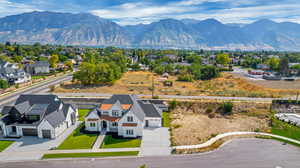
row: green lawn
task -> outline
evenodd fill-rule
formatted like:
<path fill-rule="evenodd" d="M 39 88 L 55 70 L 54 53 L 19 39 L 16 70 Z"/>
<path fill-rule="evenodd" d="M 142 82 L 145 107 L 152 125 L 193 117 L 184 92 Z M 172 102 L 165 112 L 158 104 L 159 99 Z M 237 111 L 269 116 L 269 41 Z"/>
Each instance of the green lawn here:
<path fill-rule="evenodd" d="M 84 121 L 85 117 L 91 110 L 89 109 L 78 109 L 79 121 Z"/>
<path fill-rule="evenodd" d="M 140 147 L 141 143 L 141 139 L 137 138 L 138 139 L 128 139 L 118 138 L 114 138 L 110 135 L 106 135 L 104 140 L 101 146 L 101 148 L 133 148 Z"/>
<path fill-rule="evenodd" d="M 300 140 L 300 128 L 296 126 L 283 122 L 277 119 L 273 118 L 272 121 L 272 125 L 271 132 L 274 134 L 290 138 L 298 140 Z"/>
<path fill-rule="evenodd" d="M 108 157 L 125 156 L 137 156 L 139 152 L 137 151 L 128 151 L 126 152 L 106 152 L 88 153 L 69 153 L 51 154 L 47 154 L 43 155 L 42 159 L 46 159 L 63 158 L 72 158 L 89 157 Z"/>
<path fill-rule="evenodd" d="M 93 145 L 97 138 L 97 134 L 84 134 L 80 132 L 80 130 L 84 125 L 85 124 L 81 124 L 74 132 L 61 144 L 60 145 L 57 149 L 61 150 L 68 149 L 91 149 Z"/>
<path fill-rule="evenodd" d="M 31 78 L 34 80 L 40 79 L 47 78 L 47 76 L 32 76 Z"/>
<path fill-rule="evenodd" d="M 170 127 L 170 119 L 169 112 L 163 112 L 163 127 Z"/>
<path fill-rule="evenodd" d="M 0 141 L 0 152 L 2 152 L 3 151 L 13 143 L 15 142 L 13 141 Z"/>

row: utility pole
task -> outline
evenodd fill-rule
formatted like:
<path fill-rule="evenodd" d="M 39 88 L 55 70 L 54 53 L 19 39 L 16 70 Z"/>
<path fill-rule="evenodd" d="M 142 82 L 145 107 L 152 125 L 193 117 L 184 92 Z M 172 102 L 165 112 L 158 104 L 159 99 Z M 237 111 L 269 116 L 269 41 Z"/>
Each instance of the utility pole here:
<path fill-rule="evenodd" d="M 154 92 L 155 88 L 154 81 L 154 75 L 152 73 L 152 98 L 154 98 Z"/>

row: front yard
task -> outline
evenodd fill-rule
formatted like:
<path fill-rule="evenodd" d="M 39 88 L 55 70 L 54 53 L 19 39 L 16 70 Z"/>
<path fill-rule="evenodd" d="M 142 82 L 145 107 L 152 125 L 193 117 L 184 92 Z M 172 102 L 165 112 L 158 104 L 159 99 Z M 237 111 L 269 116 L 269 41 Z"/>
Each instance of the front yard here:
<path fill-rule="evenodd" d="M 14 141 L 0 141 L 0 152 L 4 151 L 4 150 L 10 146 L 10 145 L 14 143 Z"/>
<path fill-rule="evenodd" d="M 137 156 L 139 152 L 137 151 L 127 151 L 125 152 L 103 152 L 85 153 L 63 153 L 51 154 L 47 154 L 43 155 L 42 159 L 46 159 L 63 158 L 73 158 L 90 157 L 108 157 L 125 156 Z"/>
<path fill-rule="evenodd" d="M 78 115 L 79 121 L 84 121 L 85 117 L 91 110 L 89 109 L 78 109 Z"/>
<path fill-rule="evenodd" d="M 57 149 L 61 150 L 78 149 L 90 149 L 92 148 L 94 143 L 96 140 L 98 135 L 96 134 L 87 134 L 80 132 L 80 128 L 81 130 L 83 126 L 84 128 L 84 124 L 82 124 L 76 129 L 74 131 L 65 141 L 61 144 L 60 145 Z"/>
<path fill-rule="evenodd" d="M 101 148 L 133 148 L 140 147 L 141 143 L 141 139 L 138 138 L 134 139 L 115 138 L 111 135 L 106 135 L 104 140 L 101 146 Z"/>

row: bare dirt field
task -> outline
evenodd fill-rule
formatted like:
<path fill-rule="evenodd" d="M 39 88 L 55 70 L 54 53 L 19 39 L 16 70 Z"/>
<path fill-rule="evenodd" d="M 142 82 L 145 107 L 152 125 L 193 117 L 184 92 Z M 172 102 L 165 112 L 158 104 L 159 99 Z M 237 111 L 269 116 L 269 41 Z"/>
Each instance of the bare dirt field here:
<path fill-rule="evenodd" d="M 259 80 L 249 80 L 249 82 L 266 88 L 277 89 L 287 90 L 291 89 L 295 89 L 300 90 L 300 80 L 294 81 L 275 81 Z"/>
<path fill-rule="evenodd" d="M 152 77 L 153 79 L 155 88 L 153 92 L 157 95 L 174 95 L 197 96 L 219 96 L 242 97 L 282 97 L 296 95 L 298 90 L 276 89 L 266 88 L 261 85 L 251 82 L 241 77 L 235 76 L 229 73 L 222 73 L 221 77 L 214 79 L 206 81 L 182 82 L 177 81 L 176 76 L 171 76 L 167 79 L 149 72 L 126 72 L 120 80 L 117 81 L 114 85 L 110 86 L 101 86 L 85 87 L 75 83 L 70 82 L 66 82 L 61 86 L 55 89 L 54 92 L 59 93 L 78 93 L 82 92 L 95 93 L 126 94 L 152 94 Z M 164 86 L 164 81 L 173 81 L 173 86 Z"/>
<path fill-rule="evenodd" d="M 202 143 L 206 141 L 217 134 L 235 131 L 268 131 L 269 129 L 268 123 L 269 119 L 269 108 L 270 104 L 258 103 L 234 103 L 233 114 L 228 116 L 223 116 L 219 114 L 220 103 L 211 103 L 199 102 L 197 103 L 181 103 L 176 109 L 172 111 L 170 115 L 171 119 L 171 123 L 172 145 L 189 145 Z"/>

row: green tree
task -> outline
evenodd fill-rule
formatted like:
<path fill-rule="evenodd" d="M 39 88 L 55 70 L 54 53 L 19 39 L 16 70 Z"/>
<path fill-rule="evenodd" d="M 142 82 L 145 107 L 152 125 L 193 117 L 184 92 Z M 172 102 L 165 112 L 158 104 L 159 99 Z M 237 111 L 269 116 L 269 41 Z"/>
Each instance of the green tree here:
<path fill-rule="evenodd" d="M 6 80 L 0 79 L 0 88 L 3 89 L 7 89 L 9 86 L 8 82 Z"/>
<path fill-rule="evenodd" d="M 223 54 L 225 53 L 221 54 L 218 54 L 216 58 L 216 62 L 219 64 L 226 66 L 228 65 L 229 62 L 230 64 L 231 59 L 229 58 L 229 54 Z"/>
<path fill-rule="evenodd" d="M 74 73 L 73 77 L 74 79 L 79 81 L 84 85 L 90 85 L 94 84 L 95 78 L 95 74 L 96 68 L 95 64 L 92 64 L 90 63 L 85 62 L 81 64 L 78 71 L 75 73 Z"/>
<path fill-rule="evenodd" d="M 73 66 L 74 66 L 72 61 L 70 60 L 64 62 L 65 67 L 67 67 L 67 69 L 73 71 Z"/>
<path fill-rule="evenodd" d="M 280 68 L 279 67 L 280 59 L 273 57 L 267 60 L 267 64 L 268 64 L 271 70 L 276 71 Z"/>
<path fill-rule="evenodd" d="M 59 60 L 59 56 L 56 54 L 54 54 L 50 57 L 49 62 L 49 63 L 52 68 L 56 68 L 57 66 L 57 64 Z"/>

